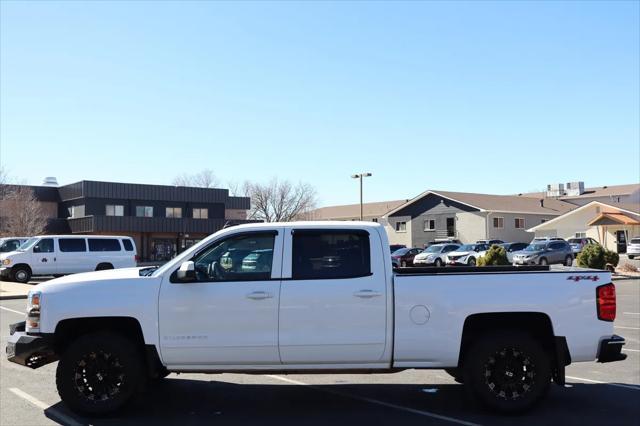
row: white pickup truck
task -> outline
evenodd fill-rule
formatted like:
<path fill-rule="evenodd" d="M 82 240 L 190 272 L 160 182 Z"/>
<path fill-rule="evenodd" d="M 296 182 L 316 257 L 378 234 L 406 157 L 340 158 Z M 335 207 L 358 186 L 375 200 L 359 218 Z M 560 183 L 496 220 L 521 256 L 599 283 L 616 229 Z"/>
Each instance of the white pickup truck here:
<path fill-rule="evenodd" d="M 58 360 L 56 383 L 62 400 L 75 411 L 98 416 L 121 408 L 147 382 L 165 377 L 169 372 L 316 373 L 391 373 L 406 369 L 444 369 L 469 388 L 471 394 L 488 408 L 509 413 L 528 410 L 546 394 L 551 381 L 564 385 L 564 366 L 577 361 L 613 362 L 626 358 L 620 351 L 625 339 L 612 334 L 616 308 L 615 288 L 608 272 L 580 269 L 549 271 L 547 267 L 506 267 L 392 268 L 386 234 L 379 224 L 360 222 L 303 222 L 298 223 L 238 225 L 218 232 L 159 268 L 136 268 L 94 272 L 62 277 L 39 285 L 29 294 L 26 322 L 12 325 L 6 353 L 11 361 L 34 368 Z"/>

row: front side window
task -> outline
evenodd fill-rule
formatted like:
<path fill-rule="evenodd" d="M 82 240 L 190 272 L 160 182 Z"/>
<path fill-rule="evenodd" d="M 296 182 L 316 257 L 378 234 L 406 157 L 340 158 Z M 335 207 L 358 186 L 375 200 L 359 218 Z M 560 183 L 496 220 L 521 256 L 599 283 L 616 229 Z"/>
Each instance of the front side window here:
<path fill-rule="evenodd" d="M 208 217 L 208 209 L 206 208 L 194 208 L 193 211 L 193 218 L 196 219 L 207 219 Z"/>
<path fill-rule="evenodd" d="M 397 232 L 406 232 L 406 222 L 404 221 L 400 222 L 396 222 L 396 228 L 395 228 Z"/>
<path fill-rule="evenodd" d="M 273 252 L 276 233 L 271 232 L 267 233 L 254 233 L 237 235 L 214 243 L 192 259 L 195 266 L 196 280 L 200 282 L 225 281 L 261 281 L 270 280 L 273 260 Z"/>
<path fill-rule="evenodd" d="M 182 216 L 182 208 L 180 207 L 167 207 L 166 210 L 166 217 L 169 218 L 181 218 Z"/>
<path fill-rule="evenodd" d="M 151 206 L 136 206 L 136 216 L 139 217 L 153 217 L 153 207 Z"/>
<path fill-rule="evenodd" d="M 106 216 L 124 216 L 124 206 L 122 205 L 106 205 Z"/>
<path fill-rule="evenodd" d="M 493 220 L 493 227 L 496 228 L 503 228 L 504 226 L 504 218 L 502 217 L 494 217 Z"/>
<path fill-rule="evenodd" d="M 351 278 L 367 276 L 371 274 L 369 234 L 365 231 L 319 230 L 295 231 L 293 237 L 292 258 L 292 278 L 297 280 Z"/>
<path fill-rule="evenodd" d="M 81 238 L 60 238 L 58 241 L 59 247 L 61 252 L 86 252 L 86 244 L 85 239 Z"/>
<path fill-rule="evenodd" d="M 34 245 L 33 252 L 36 253 L 50 253 L 54 252 L 53 241 L 53 239 L 49 238 L 43 238 L 38 242 Z"/>
<path fill-rule="evenodd" d="M 515 228 L 518 229 L 524 229 L 525 227 L 525 219 L 523 218 L 515 218 Z"/>
<path fill-rule="evenodd" d="M 117 239 L 101 238 L 88 238 L 89 247 L 89 251 L 96 252 L 108 252 L 121 251 L 120 243 Z"/>

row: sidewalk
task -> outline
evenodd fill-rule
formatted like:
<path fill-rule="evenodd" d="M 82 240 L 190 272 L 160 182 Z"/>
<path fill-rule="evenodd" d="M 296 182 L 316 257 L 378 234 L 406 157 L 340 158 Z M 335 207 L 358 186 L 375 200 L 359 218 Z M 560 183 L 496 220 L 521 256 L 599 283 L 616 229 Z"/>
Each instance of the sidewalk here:
<path fill-rule="evenodd" d="M 24 284 L 4 281 L 0 281 L 0 300 L 17 299 L 26 299 L 28 292 L 36 285 L 32 284 Z"/>

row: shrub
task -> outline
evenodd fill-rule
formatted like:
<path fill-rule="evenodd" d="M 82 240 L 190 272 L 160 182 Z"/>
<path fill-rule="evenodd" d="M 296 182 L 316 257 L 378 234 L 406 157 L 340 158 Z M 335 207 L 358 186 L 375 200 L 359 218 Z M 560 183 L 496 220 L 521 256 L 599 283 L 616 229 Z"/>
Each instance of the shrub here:
<path fill-rule="evenodd" d="M 484 256 L 478 258 L 477 262 L 477 266 L 502 265 L 509 265 L 506 250 L 502 247 L 498 245 L 494 244 L 487 251 Z"/>
<path fill-rule="evenodd" d="M 605 249 L 604 258 L 606 264 L 610 264 L 614 266 L 615 267 L 618 265 L 619 261 L 619 254 L 616 252 L 609 250 Z"/>
<path fill-rule="evenodd" d="M 605 257 L 605 251 L 603 247 L 597 244 L 589 244 L 584 247 L 577 257 L 578 266 L 587 268 L 600 269 L 604 269 L 606 264 Z"/>
<path fill-rule="evenodd" d="M 619 269 L 622 272 L 639 272 L 638 268 L 629 263 L 625 263 L 621 265 Z"/>

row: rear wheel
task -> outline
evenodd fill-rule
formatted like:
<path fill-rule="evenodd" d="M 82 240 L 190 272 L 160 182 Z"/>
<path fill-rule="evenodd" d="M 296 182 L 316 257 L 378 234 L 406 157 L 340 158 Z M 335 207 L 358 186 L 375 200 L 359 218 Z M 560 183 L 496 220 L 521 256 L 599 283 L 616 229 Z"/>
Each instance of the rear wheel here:
<path fill-rule="evenodd" d="M 634 255 L 628 255 L 628 257 L 631 261 L 632 260 L 634 259 Z"/>
<path fill-rule="evenodd" d="M 543 349 L 540 343 L 525 333 L 504 331 L 490 334 L 480 337 L 466 353 L 464 368 L 464 382 L 473 397 L 486 407 L 492 410 L 507 414 L 521 413 L 531 408 L 543 398 L 548 391 L 551 378 L 550 357 Z"/>
<path fill-rule="evenodd" d="M 29 267 L 21 265 L 18 265 L 12 269 L 12 280 L 16 282 L 23 283 L 27 283 L 31 278 L 31 271 Z"/>
<path fill-rule="evenodd" d="M 125 337 L 117 334 L 106 332 L 101 332 L 80 337 L 70 345 L 60 358 L 56 373 L 56 385 L 61 398 L 73 411 L 91 415 L 102 415 L 116 411 L 124 406 L 140 388 L 143 380 L 142 374 L 144 370 L 142 359 L 134 343 Z"/>
<path fill-rule="evenodd" d="M 539 264 L 543 266 L 549 265 L 548 264 L 548 262 L 546 258 L 542 258 L 539 260 Z"/>

